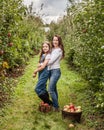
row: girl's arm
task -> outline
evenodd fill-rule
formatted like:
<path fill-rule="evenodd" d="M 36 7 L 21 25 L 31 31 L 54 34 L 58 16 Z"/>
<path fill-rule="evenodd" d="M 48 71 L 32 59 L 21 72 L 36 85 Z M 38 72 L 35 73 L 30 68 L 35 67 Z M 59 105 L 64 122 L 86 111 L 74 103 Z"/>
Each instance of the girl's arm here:
<path fill-rule="evenodd" d="M 37 68 L 34 72 L 34 74 L 38 74 L 36 73 L 44 69 L 47 65 L 49 61 L 50 60 L 45 60 L 40 67 Z"/>

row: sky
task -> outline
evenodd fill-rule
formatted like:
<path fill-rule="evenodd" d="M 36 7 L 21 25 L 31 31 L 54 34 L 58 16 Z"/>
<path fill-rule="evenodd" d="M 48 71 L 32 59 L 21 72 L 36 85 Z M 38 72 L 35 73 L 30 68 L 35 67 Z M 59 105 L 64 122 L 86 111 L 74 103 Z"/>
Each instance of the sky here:
<path fill-rule="evenodd" d="M 57 19 L 62 17 L 62 16 L 66 15 L 66 9 L 68 2 L 68 0 L 24 0 L 24 4 L 28 7 L 31 3 L 32 1 L 33 3 L 33 8 L 34 12 L 38 13 L 41 17 L 42 15 L 43 22 L 46 23 L 50 23 L 52 21 L 57 22 Z M 42 6 L 42 10 L 41 8 Z"/>

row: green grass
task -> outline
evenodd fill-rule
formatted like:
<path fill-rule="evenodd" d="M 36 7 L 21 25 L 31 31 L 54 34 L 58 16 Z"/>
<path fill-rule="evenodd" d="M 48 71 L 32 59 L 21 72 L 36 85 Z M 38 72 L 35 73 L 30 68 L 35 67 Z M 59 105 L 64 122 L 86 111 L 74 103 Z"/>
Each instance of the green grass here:
<path fill-rule="evenodd" d="M 33 72 L 37 65 L 38 59 L 38 57 L 36 56 L 30 60 L 29 64 L 26 68 L 23 76 L 19 77 L 17 86 L 15 86 L 15 91 L 12 97 L 11 102 L 11 103 L 6 104 L 6 106 L 1 110 L 0 115 L 1 115 L 0 120 L 0 130 L 67 130 L 68 128 L 68 124 L 72 122 L 71 121 L 66 119 L 63 120 L 62 117 L 61 112 L 58 113 L 56 112 L 42 113 L 38 111 L 38 106 L 40 102 L 40 99 L 39 99 L 34 91 L 34 86 L 36 85 L 37 79 L 38 78 L 32 78 L 32 76 Z M 84 96 L 83 92 L 80 96 L 79 92 L 79 90 L 81 94 L 81 91 L 86 88 L 87 84 L 87 82 L 82 79 L 80 75 L 73 71 L 68 68 L 66 62 L 63 60 L 61 64 L 62 75 L 57 85 L 59 94 L 59 100 L 60 108 L 62 109 L 64 105 L 68 104 L 71 102 L 75 103 L 77 105 L 81 105 L 83 110 L 86 108 L 83 108 L 84 104 L 84 101 L 81 102 L 82 96 Z M 74 130 L 95 130 L 93 129 L 89 129 L 84 121 L 80 122 L 82 123 L 75 123 L 75 127 Z M 78 93 L 74 93 L 76 89 Z"/>

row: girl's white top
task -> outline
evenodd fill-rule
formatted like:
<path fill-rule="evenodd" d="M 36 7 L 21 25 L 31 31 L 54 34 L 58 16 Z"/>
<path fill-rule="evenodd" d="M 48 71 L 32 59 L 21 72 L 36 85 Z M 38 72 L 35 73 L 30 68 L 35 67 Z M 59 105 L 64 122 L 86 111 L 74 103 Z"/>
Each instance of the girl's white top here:
<path fill-rule="evenodd" d="M 60 61 L 62 57 L 62 52 L 61 48 L 54 48 L 53 50 L 52 48 L 51 57 L 48 63 L 48 70 L 50 70 L 60 68 Z"/>

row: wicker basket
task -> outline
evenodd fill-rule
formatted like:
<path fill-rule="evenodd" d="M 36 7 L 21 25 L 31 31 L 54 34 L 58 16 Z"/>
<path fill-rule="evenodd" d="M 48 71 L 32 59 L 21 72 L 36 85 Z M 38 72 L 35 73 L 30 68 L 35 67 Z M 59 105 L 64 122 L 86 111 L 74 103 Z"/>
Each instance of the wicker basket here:
<path fill-rule="evenodd" d="M 80 122 L 81 117 L 82 113 L 82 111 L 80 112 L 69 112 L 62 110 L 62 118 L 65 119 L 65 118 L 69 119 L 73 121 Z"/>

